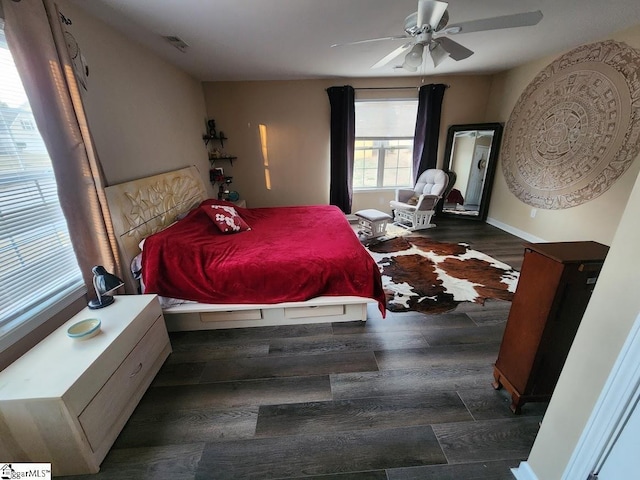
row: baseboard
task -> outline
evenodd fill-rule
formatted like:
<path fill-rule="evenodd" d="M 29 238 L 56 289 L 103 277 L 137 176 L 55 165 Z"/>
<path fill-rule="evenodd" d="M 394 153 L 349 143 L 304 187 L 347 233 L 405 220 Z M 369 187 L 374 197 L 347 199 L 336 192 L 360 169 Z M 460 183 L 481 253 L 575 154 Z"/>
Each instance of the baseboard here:
<path fill-rule="evenodd" d="M 538 480 L 538 478 L 533 471 L 527 462 L 521 462 L 519 467 L 510 469 L 516 480 Z"/>
<path fill-rule="evenodd" d="M 544 243 L 548 241 L 533 235 L 529 233 L 506 224 L 490 217 L 486 219 L 486 223 L 487 223 L 511 234 L 519 237 L 527 241 L 534 243 Z"/>

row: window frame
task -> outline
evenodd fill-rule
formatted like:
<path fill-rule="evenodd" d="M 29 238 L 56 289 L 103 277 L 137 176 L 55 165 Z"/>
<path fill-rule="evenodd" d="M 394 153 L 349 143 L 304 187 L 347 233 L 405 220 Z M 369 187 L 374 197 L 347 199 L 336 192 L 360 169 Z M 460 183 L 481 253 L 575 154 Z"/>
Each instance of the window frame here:
<path fill-rule="evenodd" d="M 387 136 L 371 135 L 355 136 L 354 149 L 354 173 L 352 183 L 353 192 L 366 192 L 395 190 L 399 188 L 412 188 L 413 162 L 410 163 L 410 167 L 409 183 L 405 185 L 400 185 L 384 186 L 385 160 L 385 156 L 388 150 L 394 150 L 402 147 L 392 147 L 388 145 L 375 148 L 368 147 L 359 149 L 357 145 L 359 141 L 382 142 L 405 141 L 410 141 L 411 145 L 409 154 L 412 160 L 415 139 L 413 134 L 410 136 Z M 378 158 L 376 186 L 355 186 L 356 177 L 355 172 L 356 153 L 360 150 L 378 150 Z M 407 98 L 365 98 L 356 100 L 356 116 L 357 114 L 357 103 L 363 103 L 408 102 L 415 103 L 416 111 L 418 106 L 418 99 L 415 97 Z M 415 126 L 415 117 L 413 120 Z M 356 119 L 356 125 L 359 120 Z M 396 166 L 396 173 L 398 169 Z"/>

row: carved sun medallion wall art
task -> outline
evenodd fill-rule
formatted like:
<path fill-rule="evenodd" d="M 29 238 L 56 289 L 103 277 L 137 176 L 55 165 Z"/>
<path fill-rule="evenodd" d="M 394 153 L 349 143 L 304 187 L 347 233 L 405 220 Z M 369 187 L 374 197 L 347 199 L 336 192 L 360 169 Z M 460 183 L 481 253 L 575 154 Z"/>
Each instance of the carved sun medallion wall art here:
<path fill-rule="evenodd" d="M 579 47 L 560 57 L 540 72 L 522 93 L 506 125 L 501 157 L 503 173 L 510 191 L 526 204 L 543 209 L 565 209 L 585 203 L 604 193 L 627 169 L 640 152 L 640 51 L 612 40 Z"/>

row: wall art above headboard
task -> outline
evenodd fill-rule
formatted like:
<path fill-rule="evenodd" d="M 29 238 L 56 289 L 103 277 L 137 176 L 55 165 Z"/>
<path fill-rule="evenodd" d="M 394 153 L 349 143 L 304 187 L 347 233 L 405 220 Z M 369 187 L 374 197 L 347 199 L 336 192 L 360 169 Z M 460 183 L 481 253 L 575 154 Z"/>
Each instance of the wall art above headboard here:
<path fill-rule="evenodd" d="M 503 173 L 510 191 L 526 204 L 543 209 L 564 209 L 583 204 L 603 194 L 629 167 L 640 151 L 640 51 L 616 41 L 605 41 L 579 47 L 559 57 L 536 76 L 520 96 L 506 125 L 501 157 Z"/>

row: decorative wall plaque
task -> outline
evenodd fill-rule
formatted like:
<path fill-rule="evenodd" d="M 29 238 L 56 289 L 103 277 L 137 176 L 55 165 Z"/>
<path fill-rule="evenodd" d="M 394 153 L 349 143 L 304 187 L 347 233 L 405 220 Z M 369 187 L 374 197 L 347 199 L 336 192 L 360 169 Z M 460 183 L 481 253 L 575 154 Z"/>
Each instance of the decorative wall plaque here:
<path fill-rule="evenodd" d="M 539 73 L 523 92 L 513 110 L 505 129 L 505 138 L 501 156 L 503 173 L 510 191 L 526 204 L 543 209 L 564 209 L 582 204 L 603 194 L 628 168 L 640 151 L 640 51 L 612 40 L 579 47 L 558 58 Z"/>

